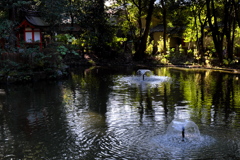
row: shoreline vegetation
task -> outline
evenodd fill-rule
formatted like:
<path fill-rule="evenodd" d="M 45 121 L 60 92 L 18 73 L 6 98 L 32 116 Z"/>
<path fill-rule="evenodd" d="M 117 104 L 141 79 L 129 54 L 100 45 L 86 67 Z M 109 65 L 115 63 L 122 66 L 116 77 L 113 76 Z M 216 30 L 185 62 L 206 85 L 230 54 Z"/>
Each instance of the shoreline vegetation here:
<path fill-rule="evenodd" d="M 21 68 L 23 64 L 14 64 L 17 66 L 15 67 L 12 66 L 7 69 L 2 67 L 0 70 L 0 84 L 25 83 L 41 81 L 48 80 L 60 80 L 69 77 L 71 71 L 80 67 L 121 67 L 119 66 L 138 68 L 147 68 L 164 67 L 168 67 L 182 69 L 209 69 L 228 73 L 233 74 L 240 74 L 240 65 L 236 64 L 233 66 L 219 66 L 201 65 L 196 63 L 192 64 L 162 64 L 157 60 L 153 58 L 149 58 L 149 57 L 142 61 L 127 60 L 123 58 L 115 58 L 114 60 L 110 59 L 97 58 L 94 54 L 88 54 L 84 53 L 79 59 L 79 56 L 63 57 L 60 59 L 63 61 L 58 62 L 58 66 L 50 67 L 42 66 L 41 69 L 31 69 L 29 68 L 22 71 L 17 70 L 16 67 L 20 67 Z"/>

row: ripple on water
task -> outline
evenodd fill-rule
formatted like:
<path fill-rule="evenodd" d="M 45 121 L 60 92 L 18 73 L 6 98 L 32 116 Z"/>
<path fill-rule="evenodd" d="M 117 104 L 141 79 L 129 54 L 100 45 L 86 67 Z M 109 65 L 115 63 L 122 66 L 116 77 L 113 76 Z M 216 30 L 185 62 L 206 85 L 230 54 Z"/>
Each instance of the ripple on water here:
<path fill-rule="evenodd" d="M 200 153 L 204 153 L 200 151 L 202 151 L 211 146 L 216 142 L 214 138 L 211 137 L 206 135 L 202 135 L 195 140 L 194 140 L 190 138 L 185 138 L 185 140 L 183 142 L 181 136 L 177 137 L 175 136 L 171 136 L 164 134 L 166 135 L 159 135 L 152 138 L 151 143 L 160 151 L 164 153 L 168 154 L 169 157 L 173 158 L 186 157 L 184 158 L 189 157 L 194 158 L 192 157 L 197 156 L 197 158 L 200 158 Z M 201 155 L 202 157 L 207 156 L 205 155 Z"/>

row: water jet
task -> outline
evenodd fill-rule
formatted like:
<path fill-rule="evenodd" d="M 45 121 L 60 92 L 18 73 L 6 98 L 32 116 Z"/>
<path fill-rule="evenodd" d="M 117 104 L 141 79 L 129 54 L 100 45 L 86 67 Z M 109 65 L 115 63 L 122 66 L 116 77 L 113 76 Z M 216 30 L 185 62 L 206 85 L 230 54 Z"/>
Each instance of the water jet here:
<path fill-rule="evenodd" d="M 151 76 L 152 74 L 151 70 L 145 69 L 139 69 L 138 71 L 137 69 L 137 73 L 136 71 L 137 75 L 142 76 L 142 80 L 144 81 L 145 76 Z"/>

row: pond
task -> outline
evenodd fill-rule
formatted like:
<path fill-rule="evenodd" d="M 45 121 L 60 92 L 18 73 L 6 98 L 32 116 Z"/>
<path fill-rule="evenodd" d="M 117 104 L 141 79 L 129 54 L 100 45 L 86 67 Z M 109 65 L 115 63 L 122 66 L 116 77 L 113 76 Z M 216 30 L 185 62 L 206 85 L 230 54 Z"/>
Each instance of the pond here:
<path fill-rule="evenodd" d="M 69 79 L 58 81 L 38 82 L 29 84 L 5 85 L 0 85 L 0 159 L 49 159 L 53 160 L 66 159 L 192 159 L 240 159 L 240 75 L 211 70 L 185 69 L 166 67 L 148 69 L 152 74 L 147 74 L 143 77 L 137 74 L 138 68 L 80 68 L 72 73 Z M 186 133 L 185 139 L 181 140 L 183 131 L 167 133 L 174 121 L 178 126 L 184 121 L 190 122 L 199 129 L 200 136 L 191 138 Z"/>

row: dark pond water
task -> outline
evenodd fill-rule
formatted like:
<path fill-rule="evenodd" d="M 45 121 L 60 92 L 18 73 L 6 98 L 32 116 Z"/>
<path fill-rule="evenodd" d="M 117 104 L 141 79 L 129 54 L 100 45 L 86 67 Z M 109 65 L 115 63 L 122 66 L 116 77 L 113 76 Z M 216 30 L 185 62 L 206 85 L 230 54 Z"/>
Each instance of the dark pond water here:
<path fill-rule="evenodd" d="M 143 81 L 141 77 L 136 76 L 137 69 L 123 68 L 93 68 L 89 69 L 80 69 L 72 73 L 72 77 L 67 80 L 55 82 L 42 82 L 30 84 L 0 86 L 0 159 L 41 159 L 52 160 L 75 159 L 148 159 L 240 159 L 240 75 L 208 70 L 189 70 L 173 68 L 157 68 L 151 69 L 154 75 L 147 75 Z M 182 141 L 172 137 L 166 133 L 168 126 L 175 119 L 187 120 L 196 124 L 200 132 L 200 138 Z"/>

